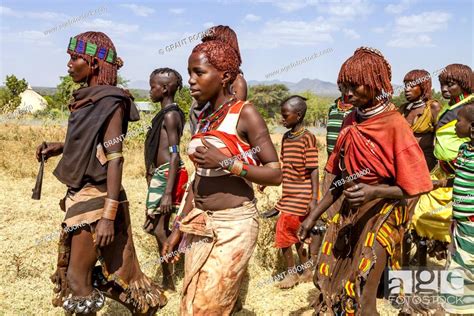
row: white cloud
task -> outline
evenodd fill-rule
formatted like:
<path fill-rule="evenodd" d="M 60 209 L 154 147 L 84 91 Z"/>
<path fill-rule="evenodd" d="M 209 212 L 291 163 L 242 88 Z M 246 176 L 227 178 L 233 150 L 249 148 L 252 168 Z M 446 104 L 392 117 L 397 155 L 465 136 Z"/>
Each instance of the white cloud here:
<path fill-rule="evenodd" d="M 410 37 L 403 36 L 399 36 L 394 39 L 390 40 L 387 44 L 387 46 L 392 47 L 404 48 L 427 47 L 432 47 L 436 46 L 432 43 L 432 40 L 430 36 L 423 34 L 419 34 L 421 35 L 408 36 Z"/>
<path fill-rule="evenodd" d="M 385 32 L 385 27 L 376 27 L 371 29 L 372 32 L 380 34 Z"/>
<path fill-rule="evenodd" d="M 155 10 L 151 8 L 144 6 L 133 4 L 123 4 L 119 6 L 132 10 L 132 11 L 135 15 L 140 16 L 146 17 L 150 15 L 155 12 Z"/>
<path fill-rule="evenodd" d="M 23 31 L 2 32 L 2 36 L 0 40 L 0 45 L 4 45 L 4 43 L 16 43 L 25 44 L 28 46 L 35 47 L 51 46 L 52 42 L 47 38 L 43 32 L 35 30 L 27 30 Z M 34 53 L 33 56 L 37 56 Z"/>
<path fill-rule="evenodd" d="M 181 35 L 180 33 L 174 32 L 170 32 L 166 33 L 163 32 L 159 33 L 148 33 L 144 35 L 142 39 L 145 41 L 169 41 L 171 42 L 176 40 L 177 41 Z"/>
<path fill-rule="evenodd" d="M 399 14 L 402 12 L 408 10 L 411 5 L 412 4 L 416 2 L 416 0 L 402 0 L 397 4 L 390 4 L 385 7 L 385 11 L 388 13 L 395 14 Z"/>
<path fill-rule="evenodd" d="M 185 9 L 183 8 L 173 8 L 169 9 L 169 12 L 177 15 L 183 14 L 185 11 Z"/>
<path fill-rule="evenodd" d="M 261 17 L 253 14 L 247 14 L 244 18 L 243 20 L 245 21 L 254 22 L 261 20 Z"/>
<path fill-rule="evenodd" d="M 403 16 L 397 18 L 395 22 L 396 23 L 396 27 L 395 31 L 405 33 L 428 33 L 437 31 L 446 28 L 451 17 L 449 13 L 438 11 L 432 11 L 428 12 L 425 12 L 417 15 Z"/>
<path fill-rule="evenodd" d="M 36 11 L 38 12 L 30 11 L 17 11 L 7 7 L 0 6 L 0 15 L 13 17 L 20 18 L 36 19 L 52 21 L 56 21 L 65 20 L 71 17 L 70 16 L 62 13 L 53 12 L 49 11 Z"/>
<path fill-rule="evenodd" d="M 374 6 L 370 4 L 368 0 L 350 0 L 352 1 L 333 2 L 323 5 L 318 5 L 318 10 L 322 13 L 326 12 L 333 16 L 346 19 L 350 19 L 362 16 L 369 15 L 374 10 Z"/>
<path fill-rule="evenodd" d="M 345 36 L 351 39 L 356 39 L 360 38 L 360 35 L 355 31 L 351 29 L 346 29 L 346 28 L 342 30 Z"/>
<path fill-rule="evenodd" d="M 86 21 L 81 24 L 81 28 L 85 28 L 89 30 L 102 31 L 107 34 L 111 34 L 120 35 L 127 33 L 134 32 L 138 30 L 140 26 L 133 24 L 127 24 L 114 22 L 114 21 L 97 18 L 91 21 Z"/>
<path fill-rule="evenodd" d="M 281 46 L 308 46 L 320 43 L 329 43 L 334 41 L 330 33 L 339 28 L 320 17 L 312 21 L 307 22 L 303 21 L 267 21 L 260 30 L 256 30 L 250 33 L 239 34 L 239 44 L 244 48 L 252 49 L 257 48 L 273 48 Z"/>

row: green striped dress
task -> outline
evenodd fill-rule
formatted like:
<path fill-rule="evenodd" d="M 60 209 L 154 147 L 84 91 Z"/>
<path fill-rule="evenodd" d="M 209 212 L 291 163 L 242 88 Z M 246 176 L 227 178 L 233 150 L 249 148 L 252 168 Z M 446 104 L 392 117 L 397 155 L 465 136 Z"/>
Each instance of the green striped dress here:
<path fill-rule="evenodd" d="M 346 111 L 340 110 L 338 107 L 338 102 L 341 102 L 341 98 L 335 99 L 335 103 L 330 106 L 328 115 L 326 140 L 328 156 L 331 154 L 334 149 L 343 121 L 348 114 L 352 112 L 352 108 Z"/>
<path fill-rule="evenodd" d="M 474 315 L 474 149 L 470 148 L 469 143 L 465 143 L 460 146 L 460 150 L 455 162 L 456 169 L 453 190 L 453 230 L 452 234 L 455 251 L 452 255 L 449 270 L 456 270 L 460 271 L 464 280 L 464 291 L 463 295 L 448 295 L 444 297 L 448 298 L 445 308 L 449 313 L 467 314 Z"/>

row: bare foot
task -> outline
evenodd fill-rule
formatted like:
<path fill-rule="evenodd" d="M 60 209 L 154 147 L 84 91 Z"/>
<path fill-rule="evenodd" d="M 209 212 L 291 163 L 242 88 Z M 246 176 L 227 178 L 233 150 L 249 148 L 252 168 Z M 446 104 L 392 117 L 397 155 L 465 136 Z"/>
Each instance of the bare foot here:
<path fill-rule="evenodd" d="M 299 275 L 299 283 L 308 283 L 313 281 L 313 271 L 310 269 L 306 269 L 300 277 Z"/>
<path fill-rule="evenodd" d="M 278 288 L 283 289 L 288 289 L 292 288 L 298 284 L 299 280 L 299 276 L 296 274 L 289 274 L 280 282 L 276 285 Z"/>

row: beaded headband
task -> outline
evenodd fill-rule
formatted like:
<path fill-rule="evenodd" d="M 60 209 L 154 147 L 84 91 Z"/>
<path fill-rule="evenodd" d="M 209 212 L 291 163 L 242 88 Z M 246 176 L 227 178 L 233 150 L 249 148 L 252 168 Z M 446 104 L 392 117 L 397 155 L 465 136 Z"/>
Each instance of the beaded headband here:
<path fill-rule="evenodd" d="M 99 47 L 95 44 L 81 40 L 76 39 L 78 38 L 71 37 L 67 51 L 69 53 L 85 54 L 92 57 L 96 57 L 101 60 L 105 61 L 111 64 L 115 64 L 117 59 L 116 52 L 112 49 L 108 49 L 103 47 Z"/>

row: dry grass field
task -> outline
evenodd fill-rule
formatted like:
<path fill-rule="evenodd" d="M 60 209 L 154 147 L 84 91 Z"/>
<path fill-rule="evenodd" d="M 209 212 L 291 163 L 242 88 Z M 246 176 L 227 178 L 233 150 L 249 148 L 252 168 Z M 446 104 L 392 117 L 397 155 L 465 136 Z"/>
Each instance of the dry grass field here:
<path fill-rule="evenodd" d="M 65 134 L 65 127 L 57 125 L 28 126 L 12 123 L 7 124 L 1 123 L 0 128 L 0 199 L 1 203 L 0 224 L 0 264 L 1 268 L 0 301 L 0 315 L 63 315 L 62 309 L 51 307 L 52 285 L 49 278 L 55 268 L 57 252 L 56 245 L 59 227 L 63 214 L 58 205 L 58 201 L 65 194 L 66 188 L 51 174 L 59 158 L 50 159 L 46 164 L 41 201 L 31 200 L 31 190 L 34 186 L 38 165 L 34 158 L 34 148 L 43 141 L 63 141 Z M 260 285 L 282 271 L 281 259 L 273 245 L 274 220 L 261 221 L 258 245 L 250 264 L 245 282 L 241 294 L 244 309 L 237 315 L 311 315 L 310 303 L 314 287 L 311 283 L 301 284 L 290 290 L 279 290 L 272 284 Z M 144 271 L 156 281 L 160 283 L 160 267 L 152 263 L 158 255 L 155 241 L 141 229 L 144 218 L 144 205 L 146 190 L 143 161 L 143 135 L 125 141 L 125 162 L 123 183 L 130 201 L 135 244 L 140 262 L 144 267 Z M 167 293 L 170 303 L 158 314 L 165 315 L 178 315 L 179 293 L 182 281 L 182 267 L 177 266 L 176 273 L 178 288 L 178 293 Z M 280 188 L 267 188 L 264 195 L 257 193 L 259 212 L 272 208 L 278 199 Z M 99 315 L 128 315 L 127 311 L 117 304 L 109 300 Z M 398 312 L 385 301 L 379 299 L 378 304 L 381 315 L 393 315 Z M 279 149 L 281 135 L 273 135 L 274 142 Z M 326 162 L 325 151 L 321 145 L 321 163 Z M 184 139 L 183 148 L 189 139 L 188 134 Z M 319 142 L 324 145 L 324 137 L 318 137 Z M 191 165 L 185 156 L 188 169 Z"/>

